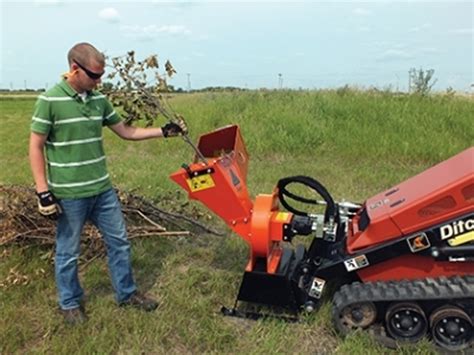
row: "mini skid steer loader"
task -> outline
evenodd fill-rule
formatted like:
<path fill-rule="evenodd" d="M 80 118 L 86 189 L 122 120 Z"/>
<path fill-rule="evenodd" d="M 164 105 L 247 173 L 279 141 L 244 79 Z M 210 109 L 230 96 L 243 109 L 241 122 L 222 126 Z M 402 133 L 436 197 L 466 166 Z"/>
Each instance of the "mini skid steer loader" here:
<path fill-rule="evenodd" d="M 332 322 L 342 335 L 358 328 L 369 330 L 388 347 L 401 342 L 414 342 L 428 336 L 440 347 L 449 351 L 456 351 L 470 348 L 474 340 L 474 146 L 399 184 L 368 199 L 364 203 L 336 202 L 323 185 L 311 177 L 295 176 L 281 179 L 271 194 L 259 194 L 252 202 L 246 186 L 248 155 L 238 126 L 233 125 L 200 136 L 195 161 L 181 168 L 170 176 L 173 180 L 188 192 L 190 198 L 200 201 L 226 222 L 231 229 L 247 242 L 250 253 L 234 308 L 222 308 L 225 315 L 256 318 L 265 314 L 246 310 L 245 304 L 255 304 L 285 309 L 296 315 L 301 311 L 310 312 L 316 310 L 329 281 L 339 281 L 339 287 L 332 297 Z M 323 202 L 295 194 L 291 186 L 303 185 L 322 197 Z M 298 200 L 298 206 L 324 204 L 324 213 L 312 214 L 293 207 Z M 296 235 L 314 237 L 308 247 L 298 244 L 295 248 L 290 243 Z"/>

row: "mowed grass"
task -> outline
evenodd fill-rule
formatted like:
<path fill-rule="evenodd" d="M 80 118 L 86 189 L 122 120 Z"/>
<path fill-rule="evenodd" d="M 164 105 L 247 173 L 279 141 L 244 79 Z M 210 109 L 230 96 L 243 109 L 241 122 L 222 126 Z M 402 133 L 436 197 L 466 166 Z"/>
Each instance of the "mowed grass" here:
<path fill-rule="evenodd" d="M 57 311 L 53 265 L 42 257 L 48 250 L 41 247 L 0 247 L 0 283 L 14 272 L 29 276 L 29 283 L 0 289 L 0 353 L 253 353 L 325 353 L 348 354 L 410 353 L 427 354 L 435 352 L 427 342 L 393 351 L 382 348 L 365 335 L 357 333 L 343 340 L 335 334 L 330 319 L 330 299 L 326 299 L 317 313 L 303 317 L 301 323 L 296 324 L 273 320 L 253 321 L 223 317 L 219 312 L 221 305 L 231 306 L 237 293 L 248 252 L 245 243 L 229 231 L 218 218 L 205 222 L 227 233 L 226 237 L 202 235 L 178 239 L 155 237 L 133 241 L 133 268 L 140 288 L 161 300 L 160 308 L 155 312 L 147 314 L 131 309 L 118 308 L 115 303 L 105 260 L 96 260 L 80 274 L 87 296 L 88 323 L 76 328 L 65 326 Z M 337 200 L 361 201 L 473 145 L 474 100 L 447 96 L 420 97 L 341 89 L 334 91 L 210 93 L 176 96 L 170 99 L 173 108 L 185 116 L 194 142 L 200 134 L 228 124 L 239 124 L 250 155 L 248 186 L 252 196 L 272 191 L 279 178 L 294 175 L 310 175 L 324 184 Z M 192 162 L 193 152 L 180 138 L 139 142 L 124 142 L 106 129 L 105 138 L 109 169 L 116 186 L 157 200 L 176 201 L 172 206 L 162 202 L 161 207 L 171 209 L 185 204 L 188 197 L 167 177 L 184 163 Z M 0 183 L 32 186 L 27 154 L 29 129 L 34 100 L 1 98 L 0 103 Z"/>

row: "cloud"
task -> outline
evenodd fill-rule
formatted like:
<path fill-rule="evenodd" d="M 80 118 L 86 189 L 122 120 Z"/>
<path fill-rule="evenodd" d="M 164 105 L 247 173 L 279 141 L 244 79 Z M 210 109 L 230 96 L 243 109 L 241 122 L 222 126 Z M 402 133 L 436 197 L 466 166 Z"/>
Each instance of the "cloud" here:
<path fill-rule="evenodd" d="M 362 8 L 357 8 L 353 10 L 353 13 L 358 16 L 368 16 L 372 14 L 373 13 L 369 10 Z"/>
<path fill-rule="evenodd" d="M 412 55 L 406 51 L 398 49 L 390 49 L 385 51 L 375 59 L 379 62 L 399 61 L 402 60 L 408 60 L 413 58 L 413 55 Z"/>
<path fill-rule="evenodd" d="M 109 8 L 105 8 L 100 11 L 98 15 L 100 16 L 98 17 L 108 22 L 115 23 L 119 21 L 120 20 L 120 16 L 118 11 L 114 8 L 110 7 Z"/>
<path fill-rule="evenodd" d="M 124 32 L 126 36 L 136 39 L 146 40 L 150 40 L 155 38 L 161 35 L 188 35 L 192 33 L 187 27 L 179 25 L 165 25 L 161 26 L 153 25 L 142 26 L 136 25 L 127 25 L 121 27 L 122 32 Z"/>
<path fill-rule="evenodd" d="M 455 29 L 448 31 L 450 34 L 461 35 L 470 35 L 474 34 L 474 28 L 464 28 L 460 29 Z"/>
<path fill-rule="evenodd" d="M 64 1 L 62 0 L 35 0 L 35 4 L 39 6 L 51 6 L 60 5 L 64 5 Z"/>
<path fill-rule="evenodd" d="M 436 54 L 440 53 L 440 50 L 438 48 L 430 47 L 424 47 L 426 48 L 421 48 L 420 51 L 425 54 Z"/>
<path fill-rule="evenodd" d="M 432 25 L 428 23 L 425 23 L 425 24 L 418 26 L 412 27 L 414 28 L 409 29 L 409 32 L 419 32 L 428 29 L 432 27 Z"/>

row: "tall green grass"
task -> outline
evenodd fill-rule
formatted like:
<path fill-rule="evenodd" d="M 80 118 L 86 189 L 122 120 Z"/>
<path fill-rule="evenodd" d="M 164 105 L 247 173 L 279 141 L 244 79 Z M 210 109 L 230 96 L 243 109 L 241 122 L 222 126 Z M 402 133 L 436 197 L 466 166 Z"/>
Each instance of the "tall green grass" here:
<path fill-rule="evenodd" d="M 256 322 L 223 317 L 218 312 L 221 305 L 232 305 L 246 261 L 248 247 L 229 231 L 225 238 L 204 235 L 182 239 L 154 238 L 133 241 L 133 262 L 136 278 L 142 289 L 159 298 L 162 303 L 157 312 L 149 314 L 116 307 L 104 260 L 96 260 L 80 275 L 87 294 L 88 323 L 78 328 L 66 328 L 56 310 L 56 299 L 53 266 L 40 256 L 47 251 L 43 248 L 4 247 L 0 249 L 0 281 L 4 280 L 13 269 L 31 277 L 27 286 L 15 285 L 0 290 L 0 353 L 215 353 L 308 353 L 369 354 L 390 353 L 362 334 L 355 334 L 343 340 L 335 334 L 330 322 L 330 300 L 325 301 L 317 314 L 303 317 L 303 323 L 291 324 L 270 320 Z M 279 178 L 290 175 L 309 175 L 321 181 L 337 199 L 362 200 L 473 145 L 474 101 L 468 98 L 437 96 L 423 98 L 382 92 L 364 92 L 343 89 L 332 91 L 256 91 L 240 93 L 212 93 L 177 95 L 169 100 L 173 108 L 187 118 L 192 138 L 195 142 L 200 134 L 228 124 L 239 124 L 250 155 L 248 185 L 252 195 L 271 192 Z M 192 161 L 193 151 L 180 138 L 139 142 L 124 142 L 106 130 L 105 140 L 109 169 L 116 186 L 158 200 L 163 208 L 181 207 L 188 198 L 167 177 L 182 164 Z M 0 100 L 0 184 L 33 185 L 27 157 L 29 128 L 34 99 Z M 428 354 L 434 352 L 428 343 L 402 349 L 404 353 Z M 207 222 L 227 231 L 217 217 Z"/>

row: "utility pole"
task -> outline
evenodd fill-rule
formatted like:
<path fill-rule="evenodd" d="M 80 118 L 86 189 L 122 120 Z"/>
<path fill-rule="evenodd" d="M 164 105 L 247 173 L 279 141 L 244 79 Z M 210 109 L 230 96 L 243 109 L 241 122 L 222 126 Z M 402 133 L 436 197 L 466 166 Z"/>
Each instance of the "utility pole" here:
<path fill-rule="evenodd" d="M 191 83 L 190 78 L 191 74 L 189 73 L 187 73 L 187 89 L 189 93 L 191 90 Z"/>
<path fill-rule="evenodd" d="M 410 93 L 411 89 L 411 68 L 410 71 L 408 73 L 408 93 Z"/>
<path fill-rule="evenodd" d="M 409 74 L 408 77 L 409 81 L 408 82 L 408 93 L 411 93 L 412 89 L 413 81 L 415 78 L 416 73 L 416 69 L 415 68 L 411 68 L 408 73 Z"/>

